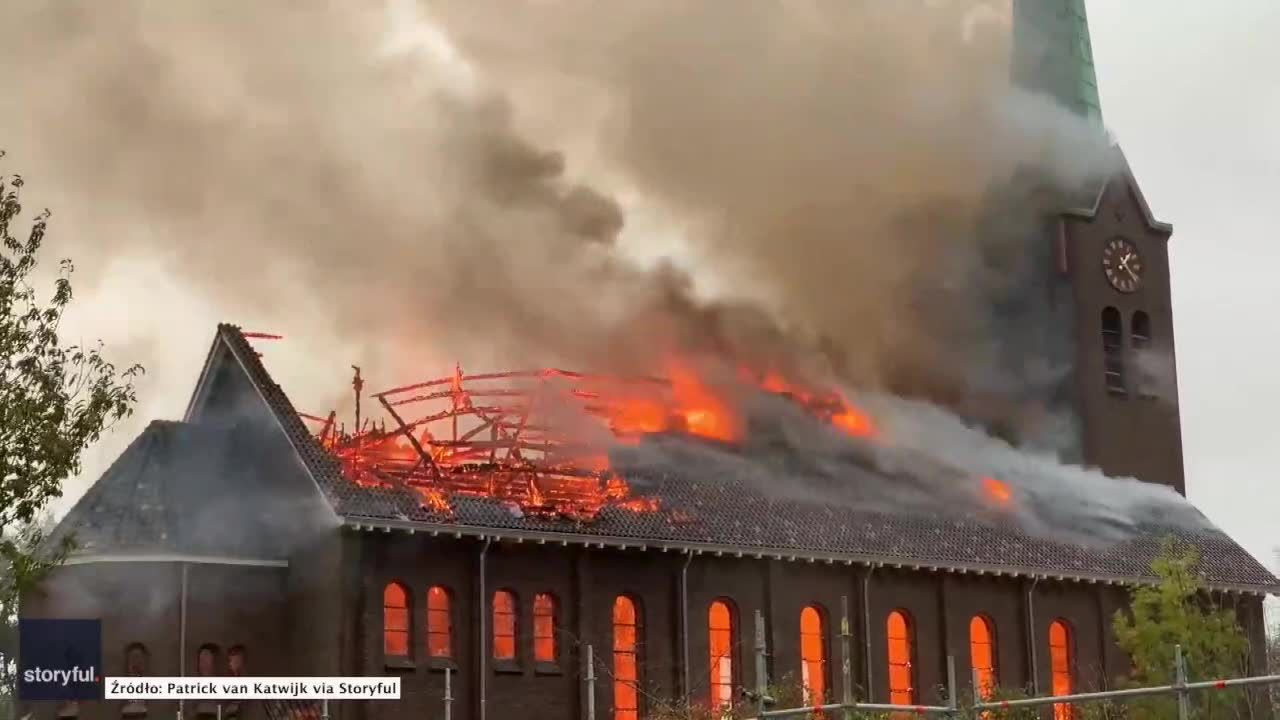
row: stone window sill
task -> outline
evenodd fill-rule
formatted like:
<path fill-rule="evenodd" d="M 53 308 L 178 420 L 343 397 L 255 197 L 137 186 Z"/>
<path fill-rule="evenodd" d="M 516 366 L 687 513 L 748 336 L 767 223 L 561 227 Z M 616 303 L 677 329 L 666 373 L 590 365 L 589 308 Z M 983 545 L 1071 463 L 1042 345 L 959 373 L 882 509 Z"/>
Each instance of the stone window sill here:
<path fill-rule="evenodd" d="M 430 671 L 441 673 L 448 670 L 455 674 L 457 673 L 458 669 L 457 665 L 454 659 L 449 657 L 433 657 L 428 659 L 427 666 Z"/>
<path fill-rule="evenodd" d="M 523 674 L 523 669 L 518 662 L 511 660 L 493 660 L 493 666 L 494 672 L 500 674 Z"/>
<path fill-rule="evenodd" d="M 385 668 L 389 670 L 414 670 L 417 666 L 413 660 L 407 657 L 387 657 L 384 662 Z"/>

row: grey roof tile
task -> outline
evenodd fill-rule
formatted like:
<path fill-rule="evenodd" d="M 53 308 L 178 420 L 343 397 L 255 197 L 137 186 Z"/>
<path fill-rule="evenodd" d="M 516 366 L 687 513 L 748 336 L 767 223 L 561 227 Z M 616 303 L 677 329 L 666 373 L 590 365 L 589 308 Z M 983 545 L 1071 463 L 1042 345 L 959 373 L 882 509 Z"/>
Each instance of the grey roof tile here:
<path fill-rule="evenodd" d="M 233 462 L 241 444 L 236 429 L 169 421 L 152 421 L 52 531 L 47 542 L 56 544 L 69 535 L 74 539 L 77 552 L 86 554 L 169 553 L 270 559 L 276 556 L 277 538 L 266 518 L 242 505 L 255 479 Z"/>

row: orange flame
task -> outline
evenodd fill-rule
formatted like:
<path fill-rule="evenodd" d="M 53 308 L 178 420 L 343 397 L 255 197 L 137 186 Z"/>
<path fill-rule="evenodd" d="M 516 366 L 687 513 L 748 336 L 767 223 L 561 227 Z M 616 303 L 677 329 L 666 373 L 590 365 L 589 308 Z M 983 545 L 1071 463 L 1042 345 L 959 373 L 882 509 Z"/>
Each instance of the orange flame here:
<path fill-rule="evenodd" d="M 1005 505 L 1009 503 L 1012 499 L 1012 493 L 1010 487 L 1004 482 L 989 476 L 985 476 L 981 480 L 983 491 L 987 496 L 998 504 Z"/>
<path fill-rule="evenodd" d="M 664 432 L 670 428 L 670 412 L 664 404 L 654 397 L 634 396 L 620 399 L 609 411 L 611 430 L 622 439 L 632 439 L 647 434 Z"/>
<path fill-rule="evenodd" d="M 824 398 L 788 380 L 775 370 L 769 370 L 758 383 L 761 388 L 772 393 L 788 396 L 810 410 L 826 416 L 833 425 L 853 437 L 866 438 L 877 436 L 877 430 L 869 415 L 852 404 L 842 393 L 832 393 Z"/>
<path fill-rule="evenodd" d="M 647 434 L 676 431 L 724 442 L 741 441 L 747 422 L 728 387 L 704 376 L 693 361 L 671 357 L 666 364 L 667 378 L 613 378 L 554 369 L 465 376 L 459 366 L 447 377 L 395 388 L 375 395 L 399 426 L 397 430 L 378 423 L 349 432 L 337 429 L 332 412 L 327 418 L 302 414 L 303 419 L 322 425 L 315 437 L 336 458 L 349 481 L 367 487 L 412 489 L 427 510 L 449 515 L 451 498 L 459 495 L 493 498 L 523 512 L 591 519 L 606 505 L 634 512 L 656 512 L 660 504 L 654 499 L 632 497 L 627 481 L 611 468 L 607 445 L 572 423 L 557 422 L 558 412 L 546 413 L 538 393 L 547 381 L 570 384 L 567 394 L 560 384 L 555 397 L 566 397 L 588 416 L 603 424 L 621 442 L 637 442 Z M 739 383 L 786 397 L 811 415 L 856 438 L 874 437 L 878 430 L 868 415 L 839 393 L 814 391 L 776 371 L 758 374 L 740 367 Z M 671 522 L 684 522 L 677 507 L 668 509 Z M 992 495 L 1005 500 L 1010 496 L 1006 487 Z"/>
<path fill-rule="evenodd" d="M 691 434 L 728 442 L 739 440 L 741 422 L 726 402 L 715 393 L 691 368 L 675 362 L 670 362 L 667 374 L 671 382 L 677 413 L 683 418 L 686 430 Z"/>
<path fill-rule="evenodd" d="M 871 419 L 867 414 L 852 405 L 841 396 L 842 410 L 831 417 L 831 421 L 835 426 L 852 436 L 865 438 L 877 435 L 876 428 Z"/>

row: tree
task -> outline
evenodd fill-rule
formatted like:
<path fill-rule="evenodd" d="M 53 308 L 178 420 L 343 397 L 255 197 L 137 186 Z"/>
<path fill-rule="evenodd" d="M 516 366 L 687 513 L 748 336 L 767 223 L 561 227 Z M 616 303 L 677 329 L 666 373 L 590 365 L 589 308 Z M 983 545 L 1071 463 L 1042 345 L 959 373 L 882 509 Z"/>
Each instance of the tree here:
<path fill-rule="evenodd" d="M 1181 645 L 1187 674 L 1191 680 L 1239 676 L 1247 671 L 1248 641 L 1231 609 L 1218 607 L 1205 595 L 1198 570 L 1199 556 L 1193 548 L 1182 548 L 1167 540 L 1163 551 L 1151 566 L 1159 581 L 1157 585 L 1140 587 L 1132 592 L 1130 608 L 1117 612 L 1114 622 L 1117 644 L 1130 655 L 1132 671 L 1125 681 L 1135 687 L 1175 683 L 1175 647 Z M 1191 717 L 1227 717 L 1242 705 L 1243 694 L 1239 690 L 1190 694 Z M 1140 719 L 1177 717 L 1177 700 L 1172 696 L 1159 696 L 1130 703 L 1127 717 Z"/>
<path fill-rule="evenodd" d="M 69 542 L 57 548 L 43 548 L 44 528 L 39 521 L 50 501 L 62 495 L 63 480 L 79 471 L 82 452 L 116 422 L 130 415 L 136 399 L 132 382 L 143 370 L 135 365 L 120 372 L 100 354 L 101 347 L 62 346 L 58 337 L 59 324 L 72 297 L 70 260 L 62 260 L 50 300 L 41 302 L 31 284 L 50 215 L 47 210 L 35 217 L 23 240 L 13 234 L 22 210 L 19 195 L 23 182 L 20 176 L 0 177 L 0 642 L 0 683 L 12 681 L 12 633 L 4 633 L 16 619 L 18 596 L 65 556 Z"/>
<path fill-rule="evenodd" d="M 1267 642 L 1267 673 L 1273 675 L 1280 675 L 1280 613 L 1277 613 L 1277 617 L 1268 629 Z M 1270 686 L 1270 697 L 1273 713 L 1280 717 L 1280 684 Z"/>

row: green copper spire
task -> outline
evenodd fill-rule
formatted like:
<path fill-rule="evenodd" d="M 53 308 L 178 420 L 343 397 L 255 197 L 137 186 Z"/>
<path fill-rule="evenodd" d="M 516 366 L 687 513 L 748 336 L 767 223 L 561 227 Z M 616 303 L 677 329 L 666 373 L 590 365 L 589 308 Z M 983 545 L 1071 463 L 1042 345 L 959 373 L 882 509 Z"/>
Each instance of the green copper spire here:
<path fill-rule="evenodd" d="M 1102 120 L 1100 103 L 1084 0 L 1013 0 L 1014 26 L 1012 69 L 1014 83 L 1030 90 L 1049 94 L 1065 107 L 1101 126 Z"/>

